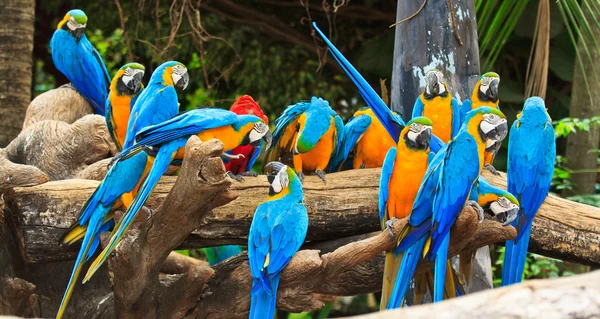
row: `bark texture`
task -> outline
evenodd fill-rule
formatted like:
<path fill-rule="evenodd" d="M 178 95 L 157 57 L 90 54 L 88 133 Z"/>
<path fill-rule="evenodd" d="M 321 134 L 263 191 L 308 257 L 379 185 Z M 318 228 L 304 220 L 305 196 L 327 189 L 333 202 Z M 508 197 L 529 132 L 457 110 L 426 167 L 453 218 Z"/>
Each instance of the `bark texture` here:
<path fill-rule="evenodd" d="M 27 106 L 31 98 L 33 37 L 34 37 L 35 0 L 8 0 L 2 2 L 2 10 L 0 10 L 0 147 L 4 147 L 15 137 L 19 134 Z"/>
<path fill-rule="evenodd" d="M 23 126 L 25 128 L 37 122 L 48 120 L 62 121 L 71 124 L 88 114 L 94 114 L 93 108 L 75 89 L 72 85 L 68 84 L 42 93 L 32 100 L 27 109 Z"/>

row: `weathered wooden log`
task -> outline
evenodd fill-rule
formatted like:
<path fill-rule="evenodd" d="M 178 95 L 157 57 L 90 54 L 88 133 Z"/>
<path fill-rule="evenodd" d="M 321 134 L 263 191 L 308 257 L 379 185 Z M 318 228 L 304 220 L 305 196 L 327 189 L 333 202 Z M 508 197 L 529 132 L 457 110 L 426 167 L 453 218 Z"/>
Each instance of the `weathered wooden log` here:
<path fill-rule="evenodd" d="M 497 318 L 512 318 L 516 319 L 525 318 L 596 318 L 600 312 L 600 271 L 595 271 L 590 273 L 550 280 L 535 280 L 516 285 L 477 293 L 439 303 L 405 308 L 353 317 L 353 319 L 375 319 L 410 318 L 414 319 L 445 318 L 469 318 L 480 319 Z"/>
<path fill-rule="evenodd" d="M 39 169 L 33 166 L 13 163 L 0 154 L 0 191 L 15 187 L 24 186 L 31 186 L 44 183 L 48 181 L 48 175 Z M 0 153 L 4 153 L 3 149 Z"/>
<path fill-rule="evenodd" d="M 62 233 L 73 221 L 78 211 L 99 182 L 84 180 L 64 180 L 27 188 L 17 188 L 6 194 L 7 208 L 12 212 L 15 232 L 24 260 L 29 263 L 74 259 L 78 247 L 60 248 L 56 242 Z M 327 184 L 323 184 L 317 177 L 308 176 L 304 183 L 306 200 L 310 221 L 308 239 L 311 243 L 379 231 L 377 207 L 378 180 L 380 171 L 375 168 L 329 174 Z M 534 222 L 530 251 L 567 260 L 590 265 L 600 265 L 600 209 L 566 200 L 550 195 L 542 207 Z M 245 244 L 253 213 L 256 207 L 266 196 L 268 184 L 264 175 L 256 178 L 247 177 L 245 183 L 234 183 L 232 188 L 241 194 L 238 199 L 207 214 L 202 221 L 202 226 L 191 234 L 180 247 L 193 248 L 212 246 L 216 244 Z M 163 177 L 146 205 L 151 208 L 156 208 L 172 188 L 176 177 Z M 505 177 L 495 177 L 485 170 L 484 174 L 489 181 L 501 187 L 505 185 Z"/>
<path fill-rule="evenodd" d="M 10 314 L 28 317 L 36 317 L 39 315 L 38 306 L 38 296 L 35 292 L 36 286 L 20 278 L 8 277 L 0 277 L 0 315 L 5 314 Z"/>
<path fill-rule="evenodd" d="M 41 121 L 50 120 L 62 121 L 68 124 L 74 123 L 74 122 L 88 114 L 94 114 L 94 109 L 71 84 L 67 84 L 60 87 L 42 93 L 32 100 L 27 109 L 23 126 L 25 128 Z"/>

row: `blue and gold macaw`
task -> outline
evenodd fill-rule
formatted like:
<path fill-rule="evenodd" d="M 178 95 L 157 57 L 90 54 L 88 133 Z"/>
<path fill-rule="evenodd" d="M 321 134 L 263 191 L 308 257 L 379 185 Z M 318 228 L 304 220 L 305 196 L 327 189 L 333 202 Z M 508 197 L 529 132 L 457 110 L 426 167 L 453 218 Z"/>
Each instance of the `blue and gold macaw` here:
<path fill-rule="evenodd" d="M 109 243 L 92 264 L 84 278 L 84 282 L 88 281 L 104 262 L 123 236 L 173 159 L 182 161 L 184 153 L 184 146 L 191 135 L 197 135 L 201 140 L 206 141 L 215 138 L 220 140 L 224 145 L 224 152 L 229 151 L 240 145 L 251 145 L 258 148 L 264 140 L 269 145 L 271 141 L 271 134 L 268 127 L 259 117 L 252 115 L 238 115 L 230 111 L 219 109 L 204 108 L 185 112 L 167 121 L 143 128 L 136 136 L 136 143 L 131 147 L 124 149 L 119 160 L 126 161 L 130 158 L 134 158 L 142 153 L 147 153 L 151 159 L 149 173 L 131 204 L 115 228 Z"/>
<path fill-rule="evenodd" d="M 481 175 L 471 190 L 469 199 L 475 202 L 487 212 L 491 213 L 495 218 L 506 226 L 516 219 L 519 208 L 519 201 L 509 192 L 492 185 Z M 470 283 L 472 264 L 476 251 L 460 252 L 459 267 L 460 273 L 468 284 Z"/>
<path fill-rule="evenodd" d="M 242 246 L 238 245 L 223 245 L 225 246 L 220 246 L 204 248 L 203 250 L 206 255 L 208 263 L 212 266 L 223 261 L 239 254 L 242 252 Z"/>
<path fill-rule="evenodd" d="M 302 185 L 294 170 L 279 162 L 271 162 L 264 167 L 270 185 L 269 194 L 266 200 L 258 205 L 253 218 L 248 237 L 248 257 L 252 278 L 251 301 L 249 319 L 275 318 L 277 293 L 280 277 L 280 273 L 287 265 L 293 256 L 300 248 L 305 239 L 308 227 L 308 215 L 304 203 Z"/>
<path fill-rule="evenodd" d="M 371 108 L 364 107 L 354 113 L 353 117 L 345 124 L 343 134 L 340 145 L 330 165 L 330 171 L 333 172 L 345 169 L 373 168 L 382 167 L 387 151 L 396 144 L 376 116 Z"/>
<path fill-rule="evenodd" d="M 147 174 L 152 161 L 143 151 L 129 158 L 117 160 L 107 173 L 102 182 L 85 204 L 77 220 L 73 225 L 63 236 L 60 241 L 64 244 L 70 244 L 83 238 L 82 244 L 74 266 L 72 274 L 56 317 L 60 319 L 63 315 L 84 262 L 92 256 L 98 245 L 98 236 L 104 231 L 108 230 L 113 223 L 111 210 L 122 205 L 129 207 L 137 190 Z M 178 102 L 176 88 L 185 89 L 189 78 L 185 66 L 179 62 L 171 61 L 163 64 L 156 69 L 151 78 L 146 89 L 139 96 L 131 112 L 124 145 L 132 145 L 134 137 L 141 128 L 170 119 L 178 113 Z"/>
<path fill-rule="evenodd" d="M 267 151 L 266 162 L 280 161 L 293 166 L 302 181 L 305 173 L 315 172 L 325 183 L 325 170 L 336 153 L 342 137 L 344 128 L 343 121 L 329 105 L 328 101 L 313 96 L 310 102 L 301 102 L 288 106 L 281 116 L 275 122 L 276 127 L 273 136 L 273 145 Z"/>
<path fill-rule="evenodd" d="M 84 12 L 78 9 L 74 9 L 69 11 L 59 23 L 50 42 L 51 53 L 53 61 L 58 70 L 65 75 L 81 95 L 92 104 L 97 114 L 104 115 L 105 113 L 104 107 L 106 102 L 111 79 L 104 62 L 99 53 L 89 41 L 84 33 L 88 19 Z"/>
<path fill-rule="evenodd" d="M 458 101 L 452 97 L 447 86 L 443 74 L 438 70 L 434 69 L 427 72 L 425 77 L 426 85 L 424 92 L 418 97 L 414 105 L 412 117 L 423 116 L 428 118 L 432 121 L 433 125 L 432 133 L 439 138 L 445 143 L 448 143 L 458 132 L 460 128 L 460 109 Z"/>
<path fill-rule="evenodd" d="M 484 164 L 483 158 L 486 146 L 506 137 L 507 124 L 504 114 L 498 110 L 487 107 L 482 107 L 467 114 L 459 132 L 455 138 L 437 153 L 431 161 L 421 185 L 406 227 L 400 236 L 398 250 L 405 253 L 400 267 L 401 271 L 396 282 L 399 287 L 395 289 L 390 300 L 390 305 L 399 305 L 405 292 L 420 257 L 430 254 L 429 260 L 434 262 L 434 287 L 433 300 L 437 302 L 443 300 L 446 277 L 450 230 L 464 205 L 476 206 L 483 220 L 483 211 L 476 202 L 468 201 L 473 185 L 479 177 Z"/>
<path fill-rule="evenodd" d="M 471 100 L 465 100 L 460 107 L 461 119 L 461 124 L 467 112 L 483 106 L 487 106 L 495 108 L 499 110 L 500 109 L 499 104 L 500 102 L 498 93 L 500 78 L 498 74 L 494 72 L 488 72 L 480 76 L 472 92 Z M 501 146 L 501 143 L 497 143 L 494 147 L 489 147 L 490 150 L 486 152 L 484 158 L 485 164 L 485 168 L 494 174 L 499 176 L 499 172 L 492 165 L 495 157 Z"/>
<path fill-rule="evenodd" d="M 548 114 L 543 100 L 537 96 L 527 99 L 522 111 L 517 117 L 511 128 L 510 133 L 508 153 L 508 191 L 518 199 L 521 205 L 518 217 L 512 224 L 517 230 L 518 235 L 515 239 L 506 241 L 502 278 L 502 286 L 521 282 L 525 266 L 525 262 L 533 219 L 547 195 L 550 188 L 556 156 L 556 146 L 551 118 Z"/>
<path fill-rule="evenodd" d="M 117 147 L 118 151 L 122 150 L 127 131 L 128 123 L 131 110 L 144 87 L 142 81 L 145 71 L 145 67 L 138 63 L 129 63 L 122 66 L 112 80 L 110 87 L 110 92 L 106 101 L 105 108 L 106 113 L 105 116 L 109 131 L 114 142 Z"/>

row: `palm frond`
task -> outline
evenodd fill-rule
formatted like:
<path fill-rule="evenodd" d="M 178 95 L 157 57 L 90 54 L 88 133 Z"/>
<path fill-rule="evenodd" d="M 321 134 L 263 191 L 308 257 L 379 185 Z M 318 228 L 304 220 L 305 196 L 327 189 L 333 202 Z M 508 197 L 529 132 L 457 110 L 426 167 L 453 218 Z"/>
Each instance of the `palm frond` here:
<path fill-rule="evenodd" d="M 550 43 L 550 4 L 549 0 L 540 0 L 537 15 L 536 25 L 534 33 L 533 44 L 530 53 L 526 76 L 526 81 L 525 98 L 532 96 L 539 96 L 545 99 L 547 87 L 549 59 Z"/>

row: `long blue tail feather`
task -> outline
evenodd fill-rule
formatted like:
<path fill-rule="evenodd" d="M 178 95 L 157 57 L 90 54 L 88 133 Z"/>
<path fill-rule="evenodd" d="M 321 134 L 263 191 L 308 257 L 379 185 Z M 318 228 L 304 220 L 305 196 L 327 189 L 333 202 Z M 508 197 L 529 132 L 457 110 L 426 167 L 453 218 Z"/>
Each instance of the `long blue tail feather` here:
<path fill-rule="evenodd" d="M 400 307 L 407 289 L 414 275 L 418 262 L 421 258 L 424 245 L 427 240 L 427 236 L 423 236 L 413 245 L 405 251 L 395 284 L 388 304 L 387 309 L 392 309 Z"/>
<path fill-rule="evenodd" d="M 276 303 L 277 291 L 281 275 L 277 274 L 270 279 L 272 291 L 270 293 L 263 289 L 263 284 L 257 279 L 253 279 L 253 287 L 251 291 L 251 301 L 249 319 L 270 319 L 274 318 L 276 310 Z"/>
<path fill-rule="evenodd" d="M 433 302 L 439 302 L 443 300 L 446 274 L 446 264 L 448 257 L 448 252 L 450 236 L 450 231 L 444 237 L 440 246 L 435 256 L 434 267 L 434 285 Z"/>

